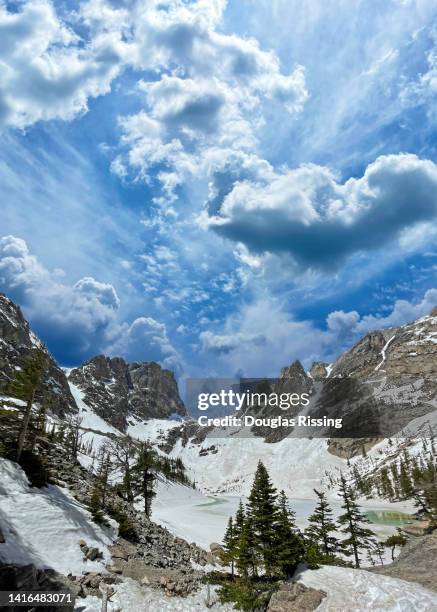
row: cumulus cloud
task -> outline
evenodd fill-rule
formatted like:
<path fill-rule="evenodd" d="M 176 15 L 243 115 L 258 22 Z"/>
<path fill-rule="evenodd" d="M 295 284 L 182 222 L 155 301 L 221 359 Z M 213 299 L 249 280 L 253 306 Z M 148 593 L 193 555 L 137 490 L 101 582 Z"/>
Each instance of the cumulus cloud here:
<path fill-rule="evenodd" d="M 202 351 L 214 355 L 214 375 L 231 377 L 238 372 L 241 376 L 273 377 L 278 376 L 281 368 L 297 359 L 309 368 L 313 361 L 322 360 L 332 362 L 345 350 L 350 348 L 354 342 L 371 330 L 400 326 L 430 313 L 437 304 L 437 289 L 429 289 L 421 299 L 415 301 L 399 300 L 395 302 L 386 316 L 361 315 L 356 311 L 334 311 L 328 314 L 325 328 L 317 327 L 311 320 L 297 320 L 286 308 L 284 303 L 272 297 L 261 297 L 243 307 L 228 317 L 221 331 L 217 332 L 205 331 L 199 335 Z"/>
<path fill-rule="evenodd" d="M 229 316 L 222 330 L 214 333 L 208 331 L 200 334 L 201 347 L 204 352 L 214 355 L 214 363 L 212 367 L 216 376 L 232 377 L 238 372 L 241 376 L 252 377 L 277 376 L 282 368 L 296 359 L 306 362 L 318 359 L 324 352 L 324 334 L 308 321 L 298 321 L 286 311 L 283 303 L 271 297 L 260 297 L 250 304 L 246 304 L 236 313 Z"/>
<path fill-rule="evenodd" d="M 108 327 L 113 323 L 120 303 L 116 292 L 112 285 L 100 282 L 91 277 L 82 278 L 72 286 L 66 284 L 60 271 L 49 271 L 30 252 L 25 242 L 13 236 L 7 236 L 0 239 L 0 288 L 9 296 L 23 306 L 26 314 L 32 321 L 43 338 L 51 342 L 54 352 L 58 349 L 68 351 L 70 358 L 78 359 L 93 347 L 101 342 Z"/>
<path fill-rule="evenodd" d="M 144 93 L 144 109 L 137 114 L 120 119 L 125 149 L 113 162 L 112 170 L 121 176 L 126 176 L 130 167 L 138 177 L 147 180 L 156 165 L 165 164 L 169 170 L 160 173 L 159 178 L 169 194 L 189 176 L 209 176 L 209 158 L 213 151 L 229 149 L 251 151 L 256 147 L 258 128 L 265 124 L 264 111 L 276 105 L 279 112 L 294 115 L 302 110 L 308 97 L 303 66 L 296 66 L 289 75 L 282 72 L 278 57 L 274 52 L 261 49 L 258 41 L 217 31 L 222 19 L 225 2 L 207 3 L 200 0 L 189 4 L 179 1 L 162 3 L 136 4 L 138 17 L 135 22 L 131 46 L 135 48 L 133 63 L 137 69 L 154 69 L 160 76 L 152 81 L 143 80 L 139 81 L 139 90 Z"/>
<path fill-rule="evenodd" d="M 410 301 L 402 299 L 396 300 L 389 314 L 385 316 L 380 316 L 368 315 L 358 318 L 353 324 L 351 318 L 352 328 L 356 333 L 364 333 L 372 329 L 394 327 L 402 325 L 429 314 L 437 305 L 437 289 L 433 288 L 426 291 L 422 299 L 418 301 Z M 347 316 L 352 313 L 343 313 Z"/>
<path fill-rule="evenodd" d="M 244 244 L 253 252 L 290 253 L 302 267 L 327 268 L 336 266 L 352 253 L 380 248 L 401 235 L 402 231 L 418 223 L 434 220 L 437 214 L 437 166 L 432 161 L 422 160 L 413 154 L 383 155 L 368 166 L 361 178 L 351 178 L 342 184 L 328 168 L 312 165 L 303 165 L 296 169 L 275 173 L 273 179 L 255 182 L 247 180 L 239 181 L 224 198 L 217 212 L 202 221 L 221 235 Z"/>
<path fill-rule="evenodd" d="M 118 322 L 120 300 L 114 287 L 90 277 L 81 278 L 73 285 L 67 285 L 61 270 L 48 271 L 31 252 L 24 240 L 13 236 L 0 237 L 0 289 L 22 306 L 32 325 L 63 363 L 75 364 L 99 352 L 106 352 L 112 355 L 122 355 L 131 360 L 145 361 L 156 360 L 173 369 L 181 370 L 179 357 L 168 339 L 165 325 L 149 317 L 139 317 L 131 324 Z"/>
<path fill-rule="evenodd" d="M 161 323 L 150 317 L 140 317 L 134 320 L 132 324 L 123 324 L 117 331 L 117 338 L 114 343 L 108 345 L 107 352 L 111 354 L 124 356 L 131 360 L 138 361 L 156 361 L 173 370 L 179 375 L 182 371 L 181 361 L 176 351 L 170 342 L 168 338 L 165 324 Z"/>
<path fill-rule="evenodd" d="M 237 348 L 248 347 L 262 347 L 267 344 L 267 340 L 264 334 L 246 334 L 242 333 L 230 334 L 215 334 L 209 331 L 200 332 L 200 338 L 203 350 L 210 351 L 217 354 L 225 354 L 229 353 Z"/>
<path fill-rule="evenodd" d="M 82 40 L 69 25 L 65 24 L 57 15 L 53 6 L 48 0 L 37 0 L 21 3 L 18 11 L 10 11 L 4 2 L 0 4 L 0 54 L 2 89 L 0 96 L 0 123 L 16 127 L 23 128 L 38 121 L 58 118 L 67 120 L 86 110 L 88 98 L 98 96 L 109 92 L 111 81 L 118 75 L 126 47 L 118 33 L 102 29 L 88 40 Z"/>

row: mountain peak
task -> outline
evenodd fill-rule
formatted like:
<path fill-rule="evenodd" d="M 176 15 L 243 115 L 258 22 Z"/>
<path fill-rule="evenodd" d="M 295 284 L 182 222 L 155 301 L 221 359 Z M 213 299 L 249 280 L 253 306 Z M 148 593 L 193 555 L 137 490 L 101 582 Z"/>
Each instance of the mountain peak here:
<path fill-rule="evenodd" d="M 173 373 L 163 368 L 156 362 L 136 362 L 130 363 L 121 357 L 110 357 L 103 355 L 98 355 L 89 360 L 81 366 L 72 370 L 69 376 L 69 381 L 80 389 L 84 395 L 84 401 L 101 417 L 114 426 L 122 430 L 126 429 L 130 417 L 141 419 L 154 418 L 167 418 L 175 413 L 184 416 L 186 413 L 184 405 L 179 395 L 177 383 Z"/>

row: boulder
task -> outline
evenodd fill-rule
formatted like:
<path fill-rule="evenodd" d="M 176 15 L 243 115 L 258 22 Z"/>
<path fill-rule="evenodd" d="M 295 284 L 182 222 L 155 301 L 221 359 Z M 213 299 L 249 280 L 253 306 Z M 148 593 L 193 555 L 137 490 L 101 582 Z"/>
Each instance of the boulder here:
<path fill-rule="evenodd" d="M 325 592 L 308 587 L 298 582 L 286 582 L 271 597 L 267 610 L 269 612 L 311 612 L 317 609 L 326 595 Z"/>
<path fill-rule="evenodd" d="M 429 589 L 437 591 L 437 530 L 430 534 L 419 537 L 412 537 L 402 549 L 399 555 L 392 564 L 368 568 L 369 571 L 386 575 L 412 582 L 416 582 Z"/>

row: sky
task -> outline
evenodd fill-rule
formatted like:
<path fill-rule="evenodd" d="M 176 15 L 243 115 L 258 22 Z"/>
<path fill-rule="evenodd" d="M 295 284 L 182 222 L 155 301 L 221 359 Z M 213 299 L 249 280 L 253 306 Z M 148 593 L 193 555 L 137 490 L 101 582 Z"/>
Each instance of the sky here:
<path fill-rule="evenodd" d="M 30 323 L 62 365 L 75 366 L 97 354 L 120 355 L 131 361 L 157 361 L 181 377 L 273 376 L 297 358 L 308 368 L 314 360 L 331 361 L 369 330 L 400 325 L 428 313 L 437 303 L 437 5 L 434 0 L 176 0 L 0 1 L 0 289 L 21 306 Z"/>

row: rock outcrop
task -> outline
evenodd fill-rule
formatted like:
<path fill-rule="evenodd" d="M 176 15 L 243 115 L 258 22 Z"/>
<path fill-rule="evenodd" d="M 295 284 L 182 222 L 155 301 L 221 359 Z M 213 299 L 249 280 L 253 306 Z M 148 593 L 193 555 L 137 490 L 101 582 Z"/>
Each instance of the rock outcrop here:
<path fill-rule="evenodd" d="M 23 363 L 35 348 L 42 346 L 41 342 L 31 330 L 28 323 L 24 318 L 20 308 L 7 298 L 4 294 L 0 293 L 0 394 L 7 394 L 7 388 L 17 370 L 22 367 Z M 75 400 L 71 394 L 67 379 L 63 371 L 47 350 L 47 365 L 45 377 L 45 400 L 51 412 L 61 417 L 78 411 Z"/>
<path fill-rule="evenodd" d="M 399 555 L 392 564 L 367 569 L 370 571 L 401 579 L 406 581 L 418 583 L 427 588 L 437 591 L 437 530 L 430 534 L 419 537 L 411 537 L 401 551 Z"/>
<path fill-rule="evenodd" d="M 110 358 L 101 355 L 91 359 L 81 366 L 72 370 L 69 375 L 69 380 L 83 392 L 83 399 L 98 415 L 114 426 L 121 430 L 125 430 L 129 420 L 153 418 L 166 418 L 174 414 L 182 415 L 186 414 L 184 405 L 179 395 L 177 383 L 173 373 L 154 362 L 136 363 L 129 363 L 119 357 Z"/>
<path fill-rule="evenodd" d="M 311 612 L 317 609 L 326 596 L 325 592 L 308 587 L 298 582 L 286 582 L 272 595 L 266 612 Z"/>

